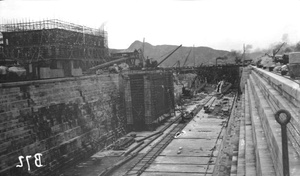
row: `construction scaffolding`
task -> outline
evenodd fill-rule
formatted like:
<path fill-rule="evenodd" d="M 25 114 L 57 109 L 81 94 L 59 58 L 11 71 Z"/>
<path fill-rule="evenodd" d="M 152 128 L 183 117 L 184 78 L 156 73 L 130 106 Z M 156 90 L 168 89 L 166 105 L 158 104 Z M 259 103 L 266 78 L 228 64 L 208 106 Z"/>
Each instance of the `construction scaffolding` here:
<path fill-rule="evenodd" d="M 2 51 L 0 60 L 14 60 L 26 67 L 30 64 L 35 64 L 34 67 L 49 67 L 55 69 L 61 68 L 65 65 L 72 61 L 71 65 L 75 68 L 79 68 L 85 70 L 93 66 L 101 64 L 108 61 L 109 55 L 108 51 L 107 32 L 103 29 L 95 29 L 88 27 L 74 24 L 55 19 L 32 22 L 34 21 L 14 21 L 10 23 L 0 25 L 0 31 L 2 35 Z M 31 65 L 29 70 L 35 70 Z M 67 70 L 70 70 L 69 66 L 65 66 Z"/>
<path fill-rule="evenodd" d="M 41 57 L 46 58 L 71 58 L 73 57 L 78 58 L 103 59 L 109 54 L 106 51 L 108 47 L 107 40 L 107 32 L 101 29 L 95 29 L 62 21 L 55 19 L 51 20 L 46 20 L 34 22 L 19 22 L 0 25 L 0 31 L 3 35 L 3 43 L 4 51 L 8 58 L 23 59 L 30 59 L 30 61 L 35 58 Z"/>
<path fill-rule="evenodd" d="M 7 24 L 1 24 L 0 27 L 0 32 L 20 32 L 37 30 L 54 29 L 62 29 L 70 31 L 99 36 L 106 38 L 106 47 L 107 45 L 107 32 L 102 29 L 96 29 L 88 27 L 82 25 L 78 25 L 73 23 L 66 22 L 56 19 L 48 19 L 50 20 L 34 21 L 36 22 L 22 20 L 18 22 L 19 21 L 15 21 Z"/>

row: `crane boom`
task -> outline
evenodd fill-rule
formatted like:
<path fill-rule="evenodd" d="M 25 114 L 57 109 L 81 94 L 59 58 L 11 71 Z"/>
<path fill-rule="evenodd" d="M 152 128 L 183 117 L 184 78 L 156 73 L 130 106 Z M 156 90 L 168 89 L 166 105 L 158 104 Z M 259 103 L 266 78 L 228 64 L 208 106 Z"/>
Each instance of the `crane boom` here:
<path fill-rule="evenodd" d="M 107 67 L 112 65 L 115 64 L 123 62 L 125 62 L 131 58 L 126 58 L 125 57 L 115 60 L 104 63 L 93 67 L 89 68 L 90 71 L 99 69 Z"/>
<path fill-rule="evenodd" d="M 176 64 L 178 68 L 179 66 L 180 68 L 180 60 L 178 60 L 178 61 L 174 63 L 172 67 L 174 67 Z"/>
<path fill-rule="evenodd" d="M 273 57 L 275 57 L 275 56 L 283 46 L 285 43 L 286 42 L 283 43 L 277 48 L 273 50 Z"/>
<path fill-rule="evenodd" d="M 177 50 L 183 45 L 181 45 L 179 46 L 173 51 L 168 55 L 161 61 L 156 65 L 158 66 L 162 63 L 168 58 Z"/>
<path fill-rule="evenodd" d="M 183 65 L 181 66 L 184 67 L 184 65 L 185 65 L 190 54 L 192 50 L 193 49 L 191 49 L 188 54 L 185 60 Z"/>

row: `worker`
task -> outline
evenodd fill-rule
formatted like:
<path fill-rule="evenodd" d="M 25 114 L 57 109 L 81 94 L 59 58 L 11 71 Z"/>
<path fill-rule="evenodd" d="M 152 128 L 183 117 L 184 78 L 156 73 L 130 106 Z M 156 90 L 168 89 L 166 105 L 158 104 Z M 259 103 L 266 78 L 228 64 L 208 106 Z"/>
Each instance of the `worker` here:
<path fill-rule="evenodd" d="M 6 80 L 7 79 L 7 75 L 8 67 L 4 66 L 0 66 L 0 80 Z"/>
<path fill-rule="evenodd" d="M 217 86 L 217 91 L 218 93 L 222 93 L 222 87 L 224 84 L 224 79 L 220 81 Z"/>
<path fill-rule="evenodd" d="M 289 70 L 288 69 L 288 65 L 283 65 L 281 68 L 281 75 L 287 75 L 287 74 Z"/>

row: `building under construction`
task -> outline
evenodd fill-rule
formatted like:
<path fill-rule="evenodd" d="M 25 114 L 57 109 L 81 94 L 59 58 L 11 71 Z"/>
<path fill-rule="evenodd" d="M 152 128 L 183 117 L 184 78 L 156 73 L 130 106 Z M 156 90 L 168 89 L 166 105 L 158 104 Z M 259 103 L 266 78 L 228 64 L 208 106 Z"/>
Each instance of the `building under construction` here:
<path fill-rule="evenodd" d="M 108 58 L 107 32 L 102 29 L 95 29 L 62 21 L 55 19 L 32 22 L 31 21 L 23 22 L 17 22 L 1 25 L 0 31 L 2 34 L 1 53 L 0 57 L 1 63 L 12 63 L 12 61 L 21 64 L 26 70 L 26 75 L 29 79 L 52 78 L 57 77 L 76 76 L 81 75 L 83 71 L 93 66 L 106 62 Z"/>

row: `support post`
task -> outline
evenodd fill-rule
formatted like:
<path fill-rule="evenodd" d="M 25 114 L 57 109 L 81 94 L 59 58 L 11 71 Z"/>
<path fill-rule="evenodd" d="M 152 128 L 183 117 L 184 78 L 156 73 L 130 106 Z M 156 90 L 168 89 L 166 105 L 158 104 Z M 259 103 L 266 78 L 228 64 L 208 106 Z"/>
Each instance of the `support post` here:
<path fill-rule="evenodd" d="M 289 122 L 291 118 L 291 114 L 286 110 L 283 109 L 279 110 L 275 113 L 275 118 L 277 122 L 281 125 L 282 143 L 282 154 L 283 172 L 283 176 L 289 176 L 289 161 L 288 146 L 287 131 L 287 127 L 286 127 Z"/>

